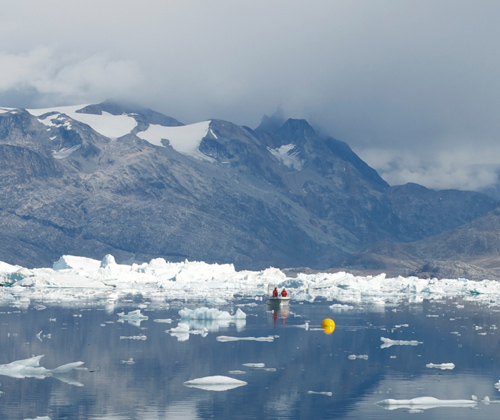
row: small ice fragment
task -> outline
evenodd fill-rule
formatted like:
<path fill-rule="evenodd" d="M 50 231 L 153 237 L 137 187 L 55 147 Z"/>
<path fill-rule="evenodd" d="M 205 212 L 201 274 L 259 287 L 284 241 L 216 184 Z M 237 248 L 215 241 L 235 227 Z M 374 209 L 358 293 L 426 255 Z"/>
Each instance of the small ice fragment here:
<path fill-rule="evenodd" d="M 428 397 L 420 397 L 412 399 L 403 399 L 399 400 L 393 399 L 388 399 L 377 402 L 378 405 L 388 410 L 392 410 L 402 408 L 406 408 L 413 409 L 417 408 L 422 409 L 427 409 L 439 407 L 472 407 L 478 405 L 478 400 L 473 395 L 471 400 L 463 400 L 459 399 L 455 400 L 442 400 L 432 397 L 426 396 Z"/>
<path fill-rule="evenodd" d="M 122 323 L 127 322 L 135 326 L 140 327 L 141 322 L 149 319 L 148 316 L 142 315 L 140 311 L 140 309 L 138 309 L 134 311 L 130 311 L 127 315 L 123 312 L 117 314 L 118 318 L 118 322 Z"/>
<path fill-rule="evenodd" d="M 243 341 L 250 341 L 269 342 L 273 342 L 275 337 L 277 336 L 257 337 L 240 337 L 222 336 L 218 336 L 216 339 L 217 341 L 222 342 Z"/>
<path fill-rule="evenodd" d="M 147 340 L 147 336 L 145 335 L 138 335 L 136 336 L 120 336 L 120 339 L 140 340 Z"/>
<path fill-rule="evenodd" d="M 49 416 L 37 416 L 36 418 L 30 419 L 28 418 L 24 420 L 51 420 Z"/>
<path fill-rule="evenodd" d="M 311 391 L 307 391 L 307 394 L 315 394 L 320 395 L 331 396 L 334 394 L 331 392 L 327 392 L 323 391 L 321 392 Z"/>
<path fill-rule="evenodd" d="M 265 367 L 265 363 L 243 363 L 243 366 L 247 367 L 256 368 L 263 368 Z"/>
<path fill-rule="evenodd" d="M 380 348 L 387 348 L 396 345 L 405 345 L 416 346 L 423 343 L 416 340 L 412 340 L 408 341 L 404 340 L 394 340 L 387 338 L 381 337 L 381 341 L 383 341 L 383 343 Z"/>
<path fill-rule="evenodd" d="M 128 360 L 121 360 L 122 365 L 123 364 L 127 364 L 132 365 L 130 364 L 135 364 L 135 360 L 134 362 L 133 358 L 129 358 Z"/>
<path fill-rule="evenodd" d="M 425 365 L 428 368 L 436 368 L 444 370 L 451 370 L 455 368 L 455 367 L 454 363 L 446 363 L 438 364 L 430 363 Z"/>
<path fill-rule="evenodd" d="M 352 354 L 348 356 L 348 359 L 352 360 L 361 359 L 368 360 L 368 355 L 356 355 Z"/>
<path fill-rule="evenodd" d="M 216 391 L 223 391 L 246 385 L 247 385 L 247 382 L 225 376 L 217 375 L 215 376 L 211 376 L 200 378 L 195 379 L 184 382 L 184 386 L 197 388 L 205 390 Z"/>
<path fill-rule="evenodd" d="M 246 372 L 241 370 L 231 370 L 227 372 L 230 374 L 237 375 L 246 374 Z"/>
<path fill-rule="evenodd" d="M 153 322 L 162 323 L 172 323 L 172 319 L 154 319 Z"/>

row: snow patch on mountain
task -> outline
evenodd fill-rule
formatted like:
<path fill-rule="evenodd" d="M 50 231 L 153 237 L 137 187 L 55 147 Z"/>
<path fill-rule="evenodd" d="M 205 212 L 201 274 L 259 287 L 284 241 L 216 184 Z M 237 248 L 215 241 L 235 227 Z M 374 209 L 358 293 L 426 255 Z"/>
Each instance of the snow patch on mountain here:
<path fill-rule="evenodd" d="M 88 105 L 77 105 L 71 106 L 37 109 L 28 109 L 27 111 L 32 115 L 39 118 L 39 121 L 48 126 L 58 126 L 66 124 L 67 129 L 71 128 L 70 123 L 63 117 L 66 116 L 89 126 L 96 132 L 108 138 L 115 139 L 130 133 L 137 125 L 137 121 L 132 117 L 126 114 L 118 115 L 113 115 L 103 111 L 101 115 L 81 113 L 77 112 Z M 51 114 L 44 117 L 45 114 Z"/>
<path fill-rule="evenodd" d="M 171 146 L 180 153 L 204 160 L 213 160 L 199 151 L 199 146 L 202 140 L 207 134 L 210 127 L 210 121 L 205 121 L 188 125 L 171 127 L 150 124 L 147 130 L 137 133 L 138 137 L 145 140 L 154 145 L 163 147 L 162 140 L 168 140 Z"/>
<path fill-rule="evenodd" d="M 282 163 L 289 168 L 299 171 L 302 170 L 303 162 L 298 156 L 299 151 L 294 149 L 297 147 L 293 144 L 287 144 L 274 149 L 268 148 L 272 155 L 276 157 Z"/>

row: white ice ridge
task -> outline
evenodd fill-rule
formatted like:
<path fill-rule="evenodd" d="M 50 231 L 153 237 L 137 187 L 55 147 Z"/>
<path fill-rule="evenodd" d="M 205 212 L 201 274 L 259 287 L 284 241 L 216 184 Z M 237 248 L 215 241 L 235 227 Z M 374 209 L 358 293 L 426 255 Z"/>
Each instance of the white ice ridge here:
<path fill-rule="evenodd" d="M 53 377 L 72 385 L 82 386 L 84 385 L 64 375 L 74 369 L 79 367 L 85 363 L 80 361 L 62 365 L 54 369 L 47 369 L 39 365 L 40 359 L 45 355 L 39 355 L 27 359 L 19 360 L 6 364 L 0 365 L 0 375 L 16 378 L 30 378 L 43 379 L 47 377 Z"/>
<path fill-rule="evenodd" d="M 438 364 L 430 363 L 425 365 L 428 368 L 435 368 L 443 370 L 451 370 L 455 368 L 455 364 L 453 363 L 444 363 Z"/>
<path fill-rule="evenodd" d="M 31 300 L 78 303 L 103 301 L 109 304 L 124 299 L 131 294 L 141 294 L 151 301 L 164 303 L 166 299 L 182 299 L 187 301 L 224 302 L 233 300 L 235 295 L 247 298 L 261 299 L 266 297 L 268 284 L 275 284 L 291 290 L 294 302 L 306 301 L 311 302 L 318 298 L 333 301 L 332 310 L 351 307 L 355 310 L 379 310 L 385 306 L 407 302 L 416 304 L 428 301 L 456 298 L 492 307 L 500 305 L 500 282 L 491 280 L 473 281 L 462 279 L 420 279 L 416 277 L 404 277 L 388 278 L 383 274 L 375 276 L 355 276 L 345 272 L 305 274 L 300 272 L 296 278 L 287 277 L 281 270 L 272 267 L 261 271 L 236 271 L 233 264 L 210 264 L 194 261 L 168 262 L 161 258 L 154 259 L 147 263 L 127 265 L 117 264 L 113 256 L 107 255 L 101 261 L 88 258 L 65 255 L 53 264 L 53 268 L 39 268 L 29 269 L 0 262 L 0 285 L 11 287 L 0 287 L 0 302 L 18 304 Z M 333 305 L 346 305 L 341 308 Z"/>
<path fill-rule="evenodd" d="M 199 146 L 203 138 L 207 135 L 210 125 L 210 121 L 202 122 L 181 126 L 170 127 L 152 124 L 144 131 L 137 133 L 138 137 L 156 146 L 164 146 L 162 142 L 163 139 L 167 140 L 174 149 L 180 153 L 204 160 L 213 160 L 199 151 Z"/>
<path fill-rule="evenodd" d="M 388 399 L 380 401 L 377 404 L 388 410 L 392 410 L 401 408 L 416 409 L 427 409 L 441 407 L 475 407 L 479 401 L 474 395 L 470 400 L 461 399 L 451 400 L 443 400 L 432 397 L 426 396 L 410 399 Z"/>
<path fill-rule="evenodd" d="M 410 341 L 404 340 L 394 340 L 387 338 L 381 337 L 381 341 L 384 343 L 381 346 L 381 348 L 387 348 L 395 345 L 399 345 L 401 346 L 403 345 L 416 346 L 423 343 L 416 340 L 408 340 Z"/>
<path fill-rule="evenodd" d="M 215 376 L 211 376 L 200 378 L 195 379 L 184 382 L 184 386 L 214 391 L 223 391 L 246 385 L 247 385 L 247 382 L 225 376 L 217 375 Z"/>

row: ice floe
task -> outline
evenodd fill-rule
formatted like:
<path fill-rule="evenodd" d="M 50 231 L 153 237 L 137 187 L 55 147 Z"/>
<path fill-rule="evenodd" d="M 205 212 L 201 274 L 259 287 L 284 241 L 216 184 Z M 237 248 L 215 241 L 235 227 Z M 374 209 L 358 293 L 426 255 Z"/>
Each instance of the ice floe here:
<path fill-rule="evenodd" d="M 0 365 L 0 375 L 8 376 L 14 378 L 30 378 L 43 379 L 49 377 L 53 377 L 71 385 L 82 386 L 84 385 L 66 376 L 67 373 L 83 365 L 85 363 L 80 361 L 62 365 L 54 369 L 50 369 L 40 366 L 40 359 L 45 355 L 39 355 L 27 359 L 23 359 Z"/>
<path fill-rule="evenodd" d="M 220 336 L 216 337 L 216 340 L 220 342 L 225 342 L 244 341 L 248 341 L 269 342 L 273 342 L 274 340 L 277 336 L 272 335 L 274 336 L 260 337 L 238 337 L 224 336 Z"/>
<path fill-rule="evenodd" d="M 314 394 L 319 395 L 332 396 L 333 394 L 332 392 L 326 391 L 307 391 L 307 394 Z"/>
<path fill-rule="evenodd" d="M 462 399 L 448 400 L 443 400 L 428 396 L 423 397 L 419 397 L 411 399 L 388 399 L 380 401 L 376 404 L 386 409 L 391 410 L 403 408 L 414 409 L 421 409 L 421 410 L 440 407 L 475 407 L 480 401 L 474 396 L 469 400 Z"/>
<path fill-rule="evenodd" d="M 444 363 L 438 364 L 430 363 L 425 365 L 428 368 L 435 368 L 443 370 L 451 370 L 455 368 L 455 364 L 453 363 Z"/>
<path fill-rule="evenodd" d="M 118 318 L 117 322 L 122 322 L 120 323 L 128 322 L 128 323 L 137 327 L 140 327 L 140 323 L 149 319 L 148 316 L 143 315 L 140 310 L 141 309 L 136 309 L 138 310 L 131 311 L 126 314 L 123 312 L 117 314 Z"/>
<path fill-rule="evenodd" d="M 382 337 L 381 336 L 381 340 L 383 343 L 380 348 L 388 348 L 392 346 L 398 345 L 399 346 L 416 346 L 423 343 L 416 340 L 393 340 L 388 338 Z"/>
<path fill-rule="evenodd" d="M 200 378 L 195 379 L 184 382 L 184 386 L 190 387 L 213 391 L 223 391 L 228 390 L 247 385 L 247 382 L 225 376 L 217 375 L 215 376 L 211 376 Z"/>

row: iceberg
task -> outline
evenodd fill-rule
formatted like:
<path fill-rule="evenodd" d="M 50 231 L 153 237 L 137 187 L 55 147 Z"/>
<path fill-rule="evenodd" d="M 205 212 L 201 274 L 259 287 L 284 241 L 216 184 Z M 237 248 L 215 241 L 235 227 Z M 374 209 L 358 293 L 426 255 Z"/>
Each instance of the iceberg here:
<path fill-rule="evenodd" d="M 210 376 L 191 380 L 184 382 L 184 385 L 188 387 L 197 388 L 205 390 L 216 391 L 223 391 L 247 385 L 247 382 L 229 377 L 225 376 L 218 375 L 214 376 Z"/>

